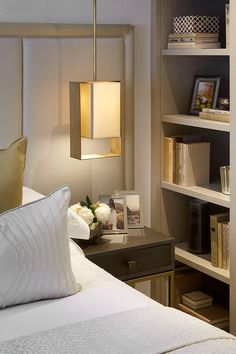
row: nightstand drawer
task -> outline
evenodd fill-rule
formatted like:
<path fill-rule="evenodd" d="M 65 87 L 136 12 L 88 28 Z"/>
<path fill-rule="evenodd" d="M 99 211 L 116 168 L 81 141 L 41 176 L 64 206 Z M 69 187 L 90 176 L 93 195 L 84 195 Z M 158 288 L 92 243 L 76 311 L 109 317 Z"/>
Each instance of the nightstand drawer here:
<path fill-rule="evenodd" d="M 88 257 L 90 260 L 110 273 L 116 277 L 122 280 L 126 280 L 142 276 L 159 273 L 173 269 L 173 248 L 171 242 L 166 244 L 153 245 L 149 247 L 137 249 L 132 249 L 114 253 L 112 252 L 108 252 L 104 254 L 100 254 L 89 256 Z"/>

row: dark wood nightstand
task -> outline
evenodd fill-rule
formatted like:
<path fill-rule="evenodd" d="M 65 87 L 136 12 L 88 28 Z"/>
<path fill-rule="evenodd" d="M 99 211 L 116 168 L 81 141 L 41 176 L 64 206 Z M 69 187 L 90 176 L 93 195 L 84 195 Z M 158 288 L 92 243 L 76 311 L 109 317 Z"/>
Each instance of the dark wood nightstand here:
<path fill-rule="evenodd" d="M 127 234 L 104 235 L 96 241 L 96 244 L 86 245 L 80 243 L 87 258 L 119 279 L 128 283 L 129 285 L 134 286 L 140 282 L 147 281 L 151 281 L 151 284 L 161 277 L 168 277 L 168 295 L 169 299 L 168 304 L 173 305 L 174 299 L 174 239 L 168 236 L 162 234 L 149 228 L 145 227 L 142 229 L 132 230 Z M 155 292 L 155 286 L 151 285 L 152 292 Z M 156 298 L 155 295 L 150 297 Z"/>

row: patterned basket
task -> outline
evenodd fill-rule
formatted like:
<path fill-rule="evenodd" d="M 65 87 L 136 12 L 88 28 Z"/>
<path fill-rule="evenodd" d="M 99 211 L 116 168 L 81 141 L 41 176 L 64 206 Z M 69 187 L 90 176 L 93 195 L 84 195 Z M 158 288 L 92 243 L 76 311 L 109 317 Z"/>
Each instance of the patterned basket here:
<path fill-rule="evenodd" d="M 218 33 L 219 31 L 219 17 L 213 16 L 182 16 L 178 17 L 174 17 L 173 20 L 173 33 L 178 34 L 199 33 Z"/>

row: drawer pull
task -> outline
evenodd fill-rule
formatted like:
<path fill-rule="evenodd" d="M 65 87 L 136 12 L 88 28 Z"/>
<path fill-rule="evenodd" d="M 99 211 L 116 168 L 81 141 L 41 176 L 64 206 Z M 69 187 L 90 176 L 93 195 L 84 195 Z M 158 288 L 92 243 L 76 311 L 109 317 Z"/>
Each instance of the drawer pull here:
<path fill-rule="evenodd" d="M 134 271 L 136 268 L 136 261 L 128 261 L 128 267 L 130 271 Z"/>

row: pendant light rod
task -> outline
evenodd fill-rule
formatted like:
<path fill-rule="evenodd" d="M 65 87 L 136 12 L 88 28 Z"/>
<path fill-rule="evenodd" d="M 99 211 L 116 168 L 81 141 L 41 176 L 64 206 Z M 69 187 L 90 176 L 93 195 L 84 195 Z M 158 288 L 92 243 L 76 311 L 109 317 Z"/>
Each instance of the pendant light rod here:
<path fill-rule="evenodd" d="M 96 5 L 96 0 L 93 0 L 93 81 L 97 81 L 97 36 L 96 21 L 97 13 L 96 15 L 97 10 Z"/>

